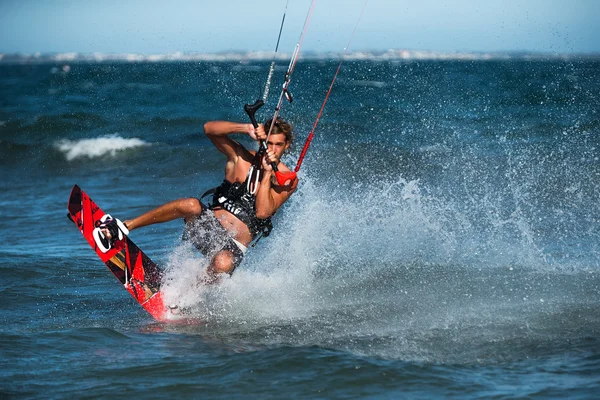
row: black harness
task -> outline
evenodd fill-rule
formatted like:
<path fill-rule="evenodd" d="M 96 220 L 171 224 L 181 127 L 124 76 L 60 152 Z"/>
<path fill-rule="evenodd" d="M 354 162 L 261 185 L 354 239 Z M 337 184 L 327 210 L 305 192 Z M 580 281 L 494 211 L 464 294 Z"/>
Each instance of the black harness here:
<path fill-rule="evenodd" d="M 272 225 L 271 218 L 262 219 L 256 218 L 256 198 L 247 190 L 249 176 L 244 183 L 231 183 L 225 179 L 220 186 L 209 190 L 201 196 L 201 200 L 212 194 L 212 201 L 208 203 L 208 208 L 212 210 L 219 209 L 224 209 L 235 216 L 247 225 L 253 238 L 257 240 L 262 236 L 267 237 L 270 233 L 272 229 Z"/>

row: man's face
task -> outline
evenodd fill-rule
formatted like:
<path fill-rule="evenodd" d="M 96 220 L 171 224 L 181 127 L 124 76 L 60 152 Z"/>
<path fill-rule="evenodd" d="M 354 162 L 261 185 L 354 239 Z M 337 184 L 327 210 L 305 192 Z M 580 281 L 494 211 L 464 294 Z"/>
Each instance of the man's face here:
<path fill-rule="evenodd" d="M 278 159 L 280 159 L 285 151 L 288 149 L 290 144 L 286 140 L 285 134 L 271 134 L 267 142 L 267 146 L 270 151 L 274 152 Z"/>

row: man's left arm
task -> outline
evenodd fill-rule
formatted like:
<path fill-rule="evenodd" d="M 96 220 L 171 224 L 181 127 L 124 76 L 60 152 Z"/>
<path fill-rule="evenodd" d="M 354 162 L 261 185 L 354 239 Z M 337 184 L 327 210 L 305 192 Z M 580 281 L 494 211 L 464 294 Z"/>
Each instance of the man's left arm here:
<path fill-rule="evenodd" d="M 259 189 L 256 194 L 256 216 L 261 219 L 264 219 L 272 216 L 291 195 L 296 190 L 298 182 L 297 178 L 288 185 L 285 186 L 273 185 L 272 180 L 275 174 L 270 168 L 264 172 Z"/>

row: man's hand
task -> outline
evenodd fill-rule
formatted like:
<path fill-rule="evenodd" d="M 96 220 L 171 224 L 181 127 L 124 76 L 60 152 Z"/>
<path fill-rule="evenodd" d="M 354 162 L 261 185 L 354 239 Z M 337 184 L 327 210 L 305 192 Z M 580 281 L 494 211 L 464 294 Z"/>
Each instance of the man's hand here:
<path fill-rule="evenodd" d="M 247 134 L 255 141 L 266 140 L 267 136 L 264 129 L 264 125 L 263 124 L 259 124 L 257 128 L 254 128 L 252 124 L 248 124 Z"/>
<path fill-rule="evenodd" d="M 276 166 L 279 162 L 279 160 L 275 154 L 275 153 L 270 150 L 267 149 L 265 155 L 262 160 L 262 166 L 265 171 L 272 171 L 272 168 L 271 163 L 275 163 Z"/>

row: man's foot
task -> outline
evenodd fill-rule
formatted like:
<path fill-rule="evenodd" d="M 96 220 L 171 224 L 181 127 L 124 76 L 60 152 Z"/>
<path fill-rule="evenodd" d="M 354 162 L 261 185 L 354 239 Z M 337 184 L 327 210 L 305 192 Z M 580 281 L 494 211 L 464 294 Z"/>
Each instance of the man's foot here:
<path fill-rule="evenodd" d="M 94 239 L 99 249 L 104 253 L 109 251 L 117 240 L 123 240 L 124 236 L 129 234 L 129 231 L 125 225 L 119 219 L 113 218 L 108 214 L 105 214 L 100 220 L 98 226 L 94 229 L 93 234 Z"/>

